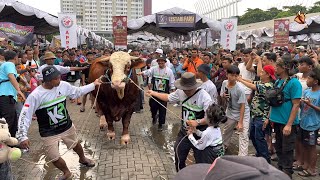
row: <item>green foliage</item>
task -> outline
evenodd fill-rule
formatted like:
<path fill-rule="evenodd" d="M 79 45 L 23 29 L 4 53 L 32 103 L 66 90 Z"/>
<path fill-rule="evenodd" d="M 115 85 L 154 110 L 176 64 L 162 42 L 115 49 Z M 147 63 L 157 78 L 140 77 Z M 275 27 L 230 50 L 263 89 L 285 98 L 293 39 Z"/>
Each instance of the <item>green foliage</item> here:
<path fill-rule="evenodd" d="M 265 11 L 258 8 L 254 9 L 252 9 L 248 8 L 246 12 L 246 13 L 239 17 L 239 25 L 241 25 L 259 22 L 280 18 L 292 16 L 296 15 L 299 11 L 306 13 L 313 13 L 320 12 L 320 1 L 316 2 L 314 5 L 308 9 L 306 7 L 299 5 L 290 6 L 286 6 L 282 7 L 282 10 L 278 9 L 277 7 L 273 7 Z"/>

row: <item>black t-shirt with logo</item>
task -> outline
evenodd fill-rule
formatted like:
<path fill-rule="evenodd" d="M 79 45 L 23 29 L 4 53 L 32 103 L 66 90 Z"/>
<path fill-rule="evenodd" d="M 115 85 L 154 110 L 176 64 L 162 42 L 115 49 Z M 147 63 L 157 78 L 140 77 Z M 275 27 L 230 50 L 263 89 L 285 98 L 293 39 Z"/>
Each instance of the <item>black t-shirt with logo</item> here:
<path fill-rule="evenodd" d="M 81 79 L 80 72 L 81 71 L 70 71 L 67 75 L 67 80 L 65 81 L 70 82 L 74 82 L 79 79 Z M 67 61 L 64 64 L 65 67 L 80 67 L 82 66 L 80 62 L 75 60 L 73 61 L 69 61 L 71 60 Z"/>

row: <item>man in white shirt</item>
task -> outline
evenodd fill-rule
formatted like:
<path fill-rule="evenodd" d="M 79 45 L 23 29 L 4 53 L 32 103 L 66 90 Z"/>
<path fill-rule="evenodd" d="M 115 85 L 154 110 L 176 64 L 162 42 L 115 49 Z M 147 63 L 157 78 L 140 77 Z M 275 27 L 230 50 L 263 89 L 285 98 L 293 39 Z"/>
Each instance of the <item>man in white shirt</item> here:
<path fill-rule="evenodd" d="M 213 102 L 216 104 L 218 103 L 217 101 L 218 93 L 216 87 L 211 80 L 208 79 L 208 75 L 210 74 L 210 69 L 211 69 L 209 65 L 205 64 L 201 64 L 198 68 L 197 77 L 199 77 L 203 83 L 202 84 L 200 87 L 206 91 L 210 96 Z"/>
<path fill-rule="evenodd" d="M 156 57 L 160 57 L 158 56 L 163 55 L 163 50 L 162 49 L 158 49 L 154 52 L 156 53 Z M 170 61 L 171 60 L 166 59 L 166 61 L 165 65 L 171 69 L 173 65 L 172 64 Z M 151 67 L 158 66 L 157 59 L 154 59 L 151 63 Z"/>
<path fill-rule="evenodd" d="M 61 73 L 53 66 L 47 66 L 42 70 L 43 78 L 43 84 L 34 90 L 28 97 L 20 114 L 18 123 L 18 131 L 16 136 L 20 143 L 20 147 L 27 150 L 30 146 L 30 142 L 27 136 L 28 130 L 32 121 L 32 115 L 36 113 L 39 127 L 39 132 L 45 148 L 45 154 L 55 166 L 63 172 L 63 176 L 59 179 L 72 179 L 72 175 L 65 162 L 59 154 L 59 141 L 63 141 L 67 145 L 68 149 L 72 149 L 79 155 L 79 163 L 85 166 L 90 167 L 95 166 L 95 162 L 92 160 L 85 157 L 82 146 L 77 139 L 76 130 L 72 122 L 69 114 L 67 110 L 66 101 L 68 96 L 72 98 L 77 98 L 94 90 L 96 85 L 97 86 L 101 84 L 98 79 L 92 83 L 81 87 L 75 87 L 66 82 L 60 80 Z"/>
<path fill-rule="evenodd" d="M 251 66 L 253 67 L 248 70 L 247 70 L 246 66 L 248 62 L 251 58 L 252 49 L 250 48 L 243 50 L 244 57 L 243 60 L 245 62 L 240 63 L 238 66 L 238 67 L 240 70 L 240 75 L 243 79 L 252 81 L 255 79 L 256 73 L 255 75 L 256 70 L 255 66 Z M 252 90 L 251 89 L 247 87 L 242 84 L 244 88 L 247 99 L 248 100 L 250 100 L 250 96 L 252 92 Z"/>

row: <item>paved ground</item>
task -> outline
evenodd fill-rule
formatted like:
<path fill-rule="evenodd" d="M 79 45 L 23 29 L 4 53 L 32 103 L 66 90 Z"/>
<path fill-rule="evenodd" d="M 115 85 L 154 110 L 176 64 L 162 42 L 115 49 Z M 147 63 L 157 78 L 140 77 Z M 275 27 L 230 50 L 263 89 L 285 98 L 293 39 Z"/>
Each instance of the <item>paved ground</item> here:
<path fill-rule="evenodd" d="M 97 165 L 93 168 L 80 167 L 77 155 L 72 151 L 68 151 L 63 157 L 66 161 L 68 166 L 74 174 L 74 179 L 106 179 L 110 180 L 129 179 L 156 179 L 161 180 L 174 178 L 175 170 L 173 160 L 173 146 L 177 132 L 179 128 L 179 121 L 174 118 L 174 115 L 167 113 L 167 125 L 163 132 L 159 132 L 156 127 L 152 127 L 148 105 L 145 105 L 145 109 L 143 113 L 133 115 L 130 126 L 131 138 L 131 143 L 126 146 L 120 146 L 120 138 L 122 127 L 121 122 L 115 123 L 117 137 L 115 141 L 108 141 L 104 131 L 100 131 L 98 125 L 99 121 L 93 110 L 88 118 L 89 110 L 89 105 L 85 113 L 79 113 L 79 106 L 72 104 L 68 104 L 68 110 L 78 130 L 78 136 L 81 141 L 87 155 L 95 160 Z M 37 123 L 33 122 L 29 132 L 29 137 L 31 140 L 31 150 L 27 153 L 23 154 L 23 159 L 12 164 L 12 168 L 16 179 L 21 180 L 30 179 L 34 180 L 43 179 L 56 179 L 62 174 L 50 163 L 48 165 L 43 165 L 47 160 L 43 153 L 42 144 L 39 138 L 40 137 L 37 128 Z M 175 108 L 169 105 L 169 108 L 177 114 L 180 115 L 180 107 Z M 61 144 L 59 152 L 63 153 L 67 151 L 65 145 Z M 236 136 L 233 141 L 237 150 Z M 313 178 L 304 178 L 307 179 L 320 179 L 320 176 Z M 293 179 L 303 179 L 295 175 Z M 250 147 L 251 153 L 255 152 Z M 193 163 L 191 158 L 188 163 Z M 39 162 L 39 165 L 34 164 Z"/>

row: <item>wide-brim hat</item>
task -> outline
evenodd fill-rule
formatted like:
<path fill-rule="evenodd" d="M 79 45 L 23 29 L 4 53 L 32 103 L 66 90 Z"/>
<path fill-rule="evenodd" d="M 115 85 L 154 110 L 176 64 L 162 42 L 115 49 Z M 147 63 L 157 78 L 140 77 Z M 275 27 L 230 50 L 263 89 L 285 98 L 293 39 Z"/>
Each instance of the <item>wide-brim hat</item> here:
<path fill-rule="evenodd" d="M 43 59 L 45 60 L 50 59 L 54 59 L 57 57 L 51 52 L 46 52 Z"/>
<path fill-rule="evenodd" d="M 182 74 L 181 78 L 177 80 L 176 80 L 174 84 L 177 89 L 186 90 L 190 90 L 195 89 L 202 85 L 202 81 L 196 79 L 195 75 L 193 73 L 187 72 L 183 74 Z"/>

